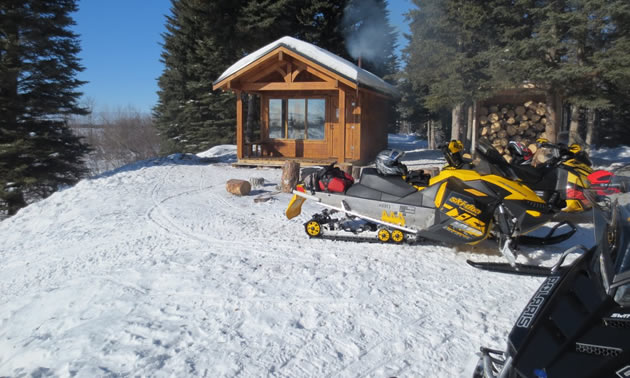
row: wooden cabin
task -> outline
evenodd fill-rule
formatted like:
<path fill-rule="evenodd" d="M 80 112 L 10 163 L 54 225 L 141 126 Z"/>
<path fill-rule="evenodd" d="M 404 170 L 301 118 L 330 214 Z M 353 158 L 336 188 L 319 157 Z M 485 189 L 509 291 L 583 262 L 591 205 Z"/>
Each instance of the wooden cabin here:
<path fill-rule="evenodd" d="M 388 102 L 394 100 L 398 95 L 397 89 L 380 78 L 348 61 L 314 45 L 289 37 L 284 37 L 244 57 L 229 68 L 214 82 L 213 89 L 232 90 L 237 97 L 236 116 L 237 157 L 240 164 L 267 165 L 281 164 L 288 159 L 295 159 L 304 163 L 323 164 L 334 162 L 368 163 L 376 154 L 387 146 Z M 244 131 L 244 114 L 243 93 L 254 94 L 259 97 L 260 131 L 256 140 L 247 140 Z"/>

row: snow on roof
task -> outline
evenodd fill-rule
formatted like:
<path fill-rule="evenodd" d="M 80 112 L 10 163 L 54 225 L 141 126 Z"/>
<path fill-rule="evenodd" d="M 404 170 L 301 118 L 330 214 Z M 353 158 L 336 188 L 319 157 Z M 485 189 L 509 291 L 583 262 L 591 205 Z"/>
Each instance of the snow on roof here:
<path fill-rule="evenodd" d="M 284 47 L 308 59 L 313 61 L 358 84 L 394 96 L 399 96 L 399 92 L 396 88 L 370 72 L 359 67 L 351 62 L 312 44 L 289 36 L 285 36 L 267 45 L 244 57 L 231 66 L 216 80 L 214 84 L 219 82 L 246 67 L 258 59 L 279 47 Z"/>

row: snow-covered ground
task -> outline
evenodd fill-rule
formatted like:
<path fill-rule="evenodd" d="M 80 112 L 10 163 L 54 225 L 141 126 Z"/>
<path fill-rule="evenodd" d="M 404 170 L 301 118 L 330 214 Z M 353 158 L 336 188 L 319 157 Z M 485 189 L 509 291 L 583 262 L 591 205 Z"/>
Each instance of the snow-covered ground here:
<path fill-rule="evenodd" d="M 307 239 L 302 223 L 320 209 L 307 201 L 299 218 L 288 221 L 283 214 L 291 196 L 281 193 L 268 202 L 254 203 L 255 196 L 273 191 L 280 178 L 281 170 L 232 168 L 234 147 L 221 146 L 200 156 L 180 155 L 134 164 L 85 181 L 24 209 L 0 226 L 0 376 L 192 376 L 353 377 L 357 376 L 442 377 L 470 376 L 480 345 L 503 348 L 511 325 L 542 280 L 473 270 L 465 259 L 500 260 L 492 246 L 476 251 L 439 245 L 381 245 Z M 550 265 L 569 244 L 593 244 L 590 227 L 584 223 L 575 237 L 561 245 L 541 250 L 526 250 L 521 259 Z M 409 137 L 393 136 L 391 144 L 410 151 L 406 157 L 412 167 L 440 165 L 440 156 Z M 266 184 L 248 196 L 237 197 L 225 192 L 225 181 L 232 178 L 246 179 L 263 176 Z"/>

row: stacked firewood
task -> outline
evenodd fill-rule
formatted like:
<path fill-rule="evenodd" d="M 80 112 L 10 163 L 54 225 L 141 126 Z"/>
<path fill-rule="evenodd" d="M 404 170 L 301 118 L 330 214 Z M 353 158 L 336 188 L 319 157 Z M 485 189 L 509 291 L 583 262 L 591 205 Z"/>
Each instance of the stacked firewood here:
<path fill-rule="evenodd" d="M 521 105 L 504 104 L 479 108 L 480 137 L 489 140 L 492 144 L 508 161 L 511 160 L 507 147 L 509 141 L 515 141 L 522 142 L 535 152 L 535 143 L 536 139 L 545 137 L 545 131 L 547 120 L 545 103 L 532 101 L 528 101 Z"/>

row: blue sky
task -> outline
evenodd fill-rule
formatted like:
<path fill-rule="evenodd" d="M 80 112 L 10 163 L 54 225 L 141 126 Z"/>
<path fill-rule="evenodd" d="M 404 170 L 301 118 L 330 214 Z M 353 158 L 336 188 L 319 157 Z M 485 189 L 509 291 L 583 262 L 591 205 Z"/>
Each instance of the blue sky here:
<path fill-rule="evenodd" d="M 170 0 L 110 0 L 106 1 L 94 0 L 79 0 L 79 10 L 74 16 L 76 23 L 75 30 L 80 36 L 82 51 L 79 55 L 85 70 L 78 75 L 79 79 L 89 82 L 81 88 L 85 98 L 90 99 L 95 106 L 95 111 L 115 111 L 120 108 L 130 108 L 143 112 L 150 112 L 157 101 L 157 80 L 163 69 L 163 65 L 160 61 L 162 34 L 165 30 L 165 16 L 170 13 Z M 411 6 L 411 0 L 389 0 L 390 23 L 403 32 L 409 33 L 403 15 Z M 406 40 L 401 35 L 399 39 L 399 47 L 405 44 Z"/>

